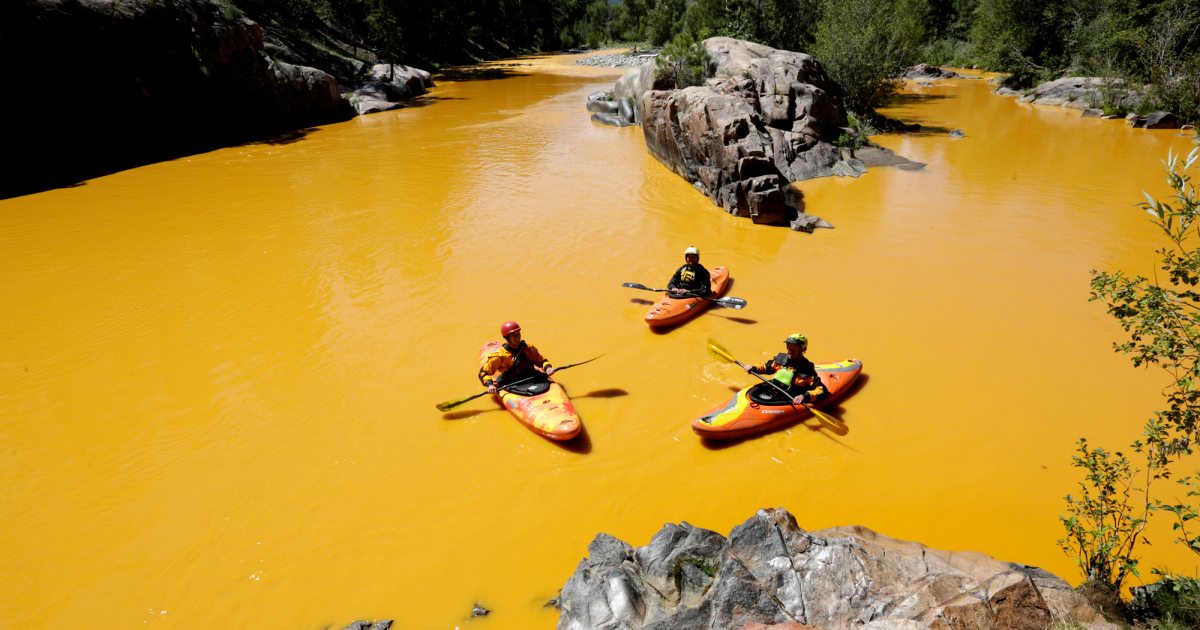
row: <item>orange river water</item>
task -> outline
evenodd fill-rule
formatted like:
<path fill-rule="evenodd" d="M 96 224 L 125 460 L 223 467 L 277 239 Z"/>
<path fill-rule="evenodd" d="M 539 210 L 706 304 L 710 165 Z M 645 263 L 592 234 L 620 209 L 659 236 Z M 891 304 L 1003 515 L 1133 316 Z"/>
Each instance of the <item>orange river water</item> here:
<path fill-rule="evenodd" d="M 907 88 L 888 114 L 927 126 L 925 132 L 877 136 L 876 141 L 928 166 L 922 172 L 877 167 L 864 176 L 800 182 L 808 209 L 837 227 L 808 235 L 728 216 L 647 153 L 640 130 L 592 124 L 584 107 L 586 94 L 610 86 L 621 71 L 572 66 L 573 57 L 540 57 L 493 65 L 494 76 L 443 77 L 431 96 L 410 106 L 280 138 L 137 168 L 65 188 L 0 202 L 0 629 L 53 627 L 318 630 L 360 619 L 396 618 L 398 628 L 553 628 L 558 612 L 542 605 L 560 589 L 599 531 L 642 546 L 664 523 L 685 521 L 726 534 L 760 507 L 785 506 L 809 529 L 854 523 L 940 548 L 977 550 L 1079 579 L 1071 559 L 1057 549 L 1063 500 L 1082 477 L 1069 464 L 1076 439 L 1122 449 L 1161 402 L 1162 373 L 1134 368 L 1110 347 L 1122 334 L 1100 304 L 1088 302 L 1089 269 L 1121 269 L 1148 274 L 1162 238 L 1133 203 L 1165 190 L 1159 159 L 1192 143 L 1176 131 L 1149 131 L 992 95 L 985 81 L 963 79 Z M 809 335 L 811 359 L 862 358 L 865 384 L 832 410 L 849 429 L 841 436 L 814 422 L 724 447 L 701 444 L 688 423 L 752 381 L 704 351 L 711 336 L 747 363 L 775 355 L 793 331 Z M 584 437 L 564 445 L 537 437 L 486 397 L 447 415 L 434 404 L 476 392 L 477 349 L 509 318 L 557 365 L 604 357 L 560 375 L 586 426 Z M 693 244 L 706 265 L 731 268 L 731 294 L 750 302 L 744 310 L 717 309 L 663 335 L 640 320 L 653 294 L 621 288 L 622 281 L 662 286 Z M 1159 517 L 1141 564 L 1194 574 L 1196 563 Z M 476 601 L 495 612 L 468 620 Z"/>

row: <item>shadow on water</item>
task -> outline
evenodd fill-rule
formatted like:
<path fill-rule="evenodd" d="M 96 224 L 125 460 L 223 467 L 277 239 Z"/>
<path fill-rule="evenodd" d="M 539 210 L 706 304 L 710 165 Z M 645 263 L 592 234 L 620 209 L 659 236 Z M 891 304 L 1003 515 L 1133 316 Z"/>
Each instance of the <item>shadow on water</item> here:
<path fill-rule="evenodd" d="M 318 130 L 315 126 L 309 128 L 299 129 L 265 139 L 246 142 L 238 146 L 271 145 L 277 146 L 292 144 L 300 141 L 304 139 L 309 135 Z"/>
<path fill-rule="evenodd" d="M 605 389 L 596 390 L 580 396 L 576 396 L 572 398 L 613 398 L 628 395 L 628 391 L 618 388 L 611 388 Z"/>
<path fill-rule="evenodd" d="M 901 135 L 921 137 L 944 136 L 948 138 L 951 129 L 943 127 L 922 125 L 921 130 L 911 131 L 906 131 L 900 132 Z"/>
<path fill-rule="evenodd" d="M 903 93 L 892 96 L 887 105 L 888 107 L 913 105 L 922 104 L 930 101 L 948 99 L 957 97 L 955 95 L 947 94 L 927 94 Z"/>
<path fill-rule="evenodd" d="M 496 80 L 514 77 L 529 76 L 528 72 L 517 72 L 512 69 L 520 66 L 512 65 L 508 66 L 502 65 L 491 65 L 487 66 L 473 66 L 451 67 L 441 71 L 434 75 L 434 81 L 441 81 L 458 82 Z"/>
<path fill-rule="evenodd" d="M 640 298 L 633 298 L 629 301 L 636 304 L 648 306 L 653 304 L 653 301 Z"/>
<path fill-rule="evenodd" d="M 586 423 L 583 423 L 578 435 L 570 440 L 559 442 L 550 441 L 555 445 L 567 451 L 578 454 L 586 454 L 591 452 L 592 448 L 592 443 L 587 428 Z"/>
<path fill-rule="evenodd" d="M 745 324 L 758 324 L 757 320 L 746 318 L 727 316 L 717 313 L 707 312 L 706 315 L 718 317 L 724 319 L 738 323 Z"/>
<path fill-rule="evenodd" d="M 470 409 L 466 410 L 460 410 L 443 413 L 442 420 L 459 420 L 473 417 L 493 411 L 502 411 L 502 409 L 487 409 L 483 410 L 477 409 Z"/>

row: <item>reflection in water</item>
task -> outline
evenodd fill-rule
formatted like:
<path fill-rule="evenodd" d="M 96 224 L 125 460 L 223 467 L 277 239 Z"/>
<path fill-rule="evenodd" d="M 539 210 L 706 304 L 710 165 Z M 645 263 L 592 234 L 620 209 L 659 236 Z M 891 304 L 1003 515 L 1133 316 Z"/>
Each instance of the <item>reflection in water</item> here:
<path fill-rule="evenodd" d="M 1130 204 L 1163 188 L 1157 160 L 1190 139 L 993 96 L 983 80 L 945 80 L 921 98 L 900 98 L 889 116 L 968 134 L 960 140 L 929 133 L 880 135 L 875 140 L 928 167 L 919 171 L 877 167 L 863 177 L 801 181 L 806 209 L 837 227 L 808 235 L 730 217 L 648 155 L 639 129 L 596 126 L 582 106 L 588 93 L 610 87 L 616 76 L 585 67 L 540 68 L 571 57 L 519 59 L 489 76 L 445 77 L 436 89 L 437 105 L 380 113 L 317 129 L 290 142 L 244 145 L 126 171 L 76 186 L 0 202 L 0 242 L 4 387 L 0 386 L 0 465 L 7 494 L 1 508 L 0 618 L 16 629 L 106 621 L 114 627 L 340 627 L 363 616 L 411 618 L 428 627 L 452 627 L 480 597 L 501 614 L 487 620 L 498 629 L 553 628 L 558 614 L 540 604 L 561 587 L 598 531 L 642 545 L 666 522 L 688 521 L 724 533 L 763 506 L 789 506 L 807 529 L 856 523 L 942 548 L 974 549 L 1078 578 L 1056 546 L 1062 500 L 1078 481 L 1069 454 L 1079 436 L 1110 449 L 1129 443 L 1130 421 L 1161 405 L 1159 375 L 1132 369 L 1109 345 L 1122 334 L 1088 296 L 1088 270 L 1098 267 L 1147 274 L 1158 235 Z M 749 383 L 746 373 L 708 357 L 704 340 L 717 337 L 748 363 L 775 355 L 792 332 L 808 334 L 815 362 L 859 357 L 875 380 L 830 410 L 848 431 L 815 422 L 713 449 L 691 433 L 689 422 Z M 556 364 L 605 352 L 608 357 L 555 378 L 572 389 L 586 431 L 572 443 L 556 444 L 530 432 L 488 398 L 443 416 L 433 405 L 476 390 L 477 349 L 509 318 Z M 728 266 L 748 307 L 737 314 L 715 309 L 661 336 L 641 321 L 649 301 L 618 285 L 633 278 L 661 287 L 693 244 L 707 266 Z M 1191 561 L 1177 545 L 1148 547 L 1144 563 L 1169 567 Z M 713 480 L 728 480 L 738 491 L 714 490 Z"/>

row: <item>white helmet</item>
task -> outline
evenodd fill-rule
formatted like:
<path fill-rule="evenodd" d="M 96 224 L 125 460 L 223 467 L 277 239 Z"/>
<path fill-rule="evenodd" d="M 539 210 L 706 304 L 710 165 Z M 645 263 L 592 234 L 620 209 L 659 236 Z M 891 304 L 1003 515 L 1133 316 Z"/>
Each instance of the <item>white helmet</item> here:
<path fill-rule="evenodd" d="M 688 247 L 685 251 L 685 256 L 691 254 L 699 255 L 699 251 L 698 250 L 695 246 L 690 246 L 692 247 Z"/>

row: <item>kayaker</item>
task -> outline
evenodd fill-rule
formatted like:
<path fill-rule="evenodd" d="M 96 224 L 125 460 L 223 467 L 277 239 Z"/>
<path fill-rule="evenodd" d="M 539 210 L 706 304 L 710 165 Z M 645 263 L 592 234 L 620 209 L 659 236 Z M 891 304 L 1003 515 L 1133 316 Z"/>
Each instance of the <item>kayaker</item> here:
<path fill-rule="evenodd" d="M 505 341 L 502 346 L 491 353 L 481 367 L 478 374 L 481 383 L 487 388 L 489 393 L 496 393 L 499 386 L 527 378 L 543 375 L 534 366 L 544 369 L 544 376 L 550 376 L 555 370 L 534 346 L 528 344 L 522 340 L 520 326 L 514 321 L 508 321 L 501 325 L 501 333 Z"/>
<path fill-rule="evenodd" d="M 678 269 L 668 283 L 668 292 L 677 297 L 702 297 L 707 296 L 711 293 L 710 284 L 711 275 L 707 269 L 699 264 L 699 253 L 696 247 L 692 246 L 685 249 L 685 264 Z"/>
<path fill-rule="evenodd" d="M 820 400 L 827 395 L 827 391 L 817 374 L 815 365 L 804 356 L 808 346 L 807 338 L 801 333 L 789 335 L 785 340 L 787 354 L 780 354 L 760 365 L 751 365 L 746 367 L 747 372 L 765 375 L 774 374 L 776 381 L 786 389 L 788 393 L 794 395 L 793 404 L 810 403 Z"/>

